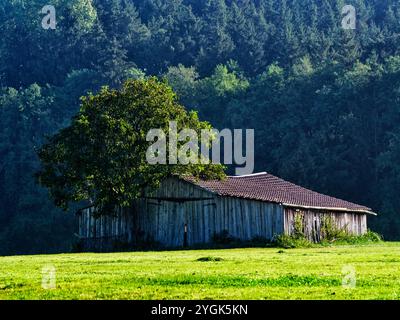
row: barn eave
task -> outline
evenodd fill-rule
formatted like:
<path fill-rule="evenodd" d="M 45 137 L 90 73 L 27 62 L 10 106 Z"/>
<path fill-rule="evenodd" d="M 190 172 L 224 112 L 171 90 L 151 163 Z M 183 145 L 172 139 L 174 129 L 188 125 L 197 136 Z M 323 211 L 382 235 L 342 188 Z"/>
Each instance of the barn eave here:
<path fill-rule="evenodd" d="M 300 205 L 285 203 L 281 203 L 282 206 L 286 207 L 304 209 L 316 210 L 335 211 L 347 212 L 356 213 L 362 213 L 377 216 L 378 214 L 370 210 L 360 209 L 354 209 L 335 207 L 328 207 L 308 206 Z"/>

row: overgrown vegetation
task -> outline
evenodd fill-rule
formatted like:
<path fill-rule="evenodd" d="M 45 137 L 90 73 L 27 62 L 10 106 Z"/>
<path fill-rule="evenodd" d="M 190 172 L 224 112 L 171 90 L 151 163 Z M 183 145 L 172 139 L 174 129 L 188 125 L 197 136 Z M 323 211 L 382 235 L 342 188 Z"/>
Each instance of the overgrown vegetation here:
<path fill-rule="evenodd" d="M 368 230 L 365 234 L 358 236 L 353 235 L 349 234 L 344 234 L 343 236 L 339 237 L 332 241 L 327 241 L 323 240 L 321 243 L 322 245 L 337 244 L 365 244 L 379 242 L 383 241 L 383 240 L 382 236 L 377 233 L 370 230 Z"/>
<path fill-rule="evenodd" d="M 293 231 L 293 238 L 297 239 L 301 239 L 305 237 L 304 228 L 304 214 L 297 214 L 294 216 Z"/>
<path fill-rule="evenodd" d="M 321 223 L 320 234 L 321 232 L 321 240 L 327 242 L 332 242 L 337 241 L 341 239 L 346 239 L 350 237 L 350 235 L 347 231 L 347 226 L 341 228 L 337 226 L 332 216 L 323 216 Z"/>
<path fill-rule="evenodd" d="M 382 242 L 383 240 L 382 236 L 375 232 L 368 230 L 365 234 L 357 236 L 348 232 L 346 228 L 339 228 L 330 216 L 326 216 L 322 219 L 321 228 L 321 237 L 318 242 L 312 240 L 306 237 L 304 232 L 303 215 L 301 214 L 296 214 L 294 220 L 292 234 L 283 234 L 275 236 L 272 240 L 268 240 L 263 237 L 255 237 L 248 241 L 242 241 L 230 235 L 228 229 L 213 235 L 211 244 L 204 244 L 198 247 L 201 248 L 227 248 L 260 247 L 302 248 L 318 247 L 331 245 L 364 244 Z"/>
<path fill-rule="evenodd" d="M 322 240 L 320 243 L 316 243 L 306 238 L 298 238 L 291 235 L 280 235 L 276 237 L 273 243 L 275 246 L 285 248 L 305 248 L 325 246 L 333 245 L 360 244 L 365 244 L 377 242 L 382 242 L 382 237 L 375 232 L 369 230 L 366 234 L 358 236 L 352 235 L 347 234 L 330 241 L 326 240 Z"/>
<path fill-rule="evenodd" d="M 294 215 L 293 228 L 290 234 L 285 234 L 279 235 L 274 238 L 273 243 L 276 246 L 286 248 L 297 248 L 314 247 L 330 245 L 357 244 L 364 244 L 383 241 L 382 236 L 375 232 L 368 230 L 364 235 L 355 235 L 348 231 L 347 226 L 339 227 L 331 215 L 325 215 L 321 216 L 320 229 L 318 236 L 315 233 L 315 229 L 312 230 L 311 239 L 306 236 L 304 228 L 304 213 L 298 213 Z"/>
<path fill-rule="evenodd" d="M 294 235 L 281 234 L 283 235 L 276 236 L 273 243 L 278 247 L 287 248 L 285 249 L 294 248 L 306 248 L 316 246 L 316 244 L 309 240 L 305 238 L 299 238 L 292 236 Z"/>
<path fill-rule="evenodd" d="M 321 241 L 317 243 L 305 237 L 300 237 L 293 235 L 283 234 L 275 237 L 273 244 L 275 246 L 285 248 L 304 248 L 334 245 L 359 244 L 365 244 L 379 242 L 383 241 L 382 236 L 375 232 L 368 230 L 365 234 L 361 235 L 353 235 L 342 229 L 339 231 L 329 231 L 335 237 L 330 237 L 321 239 Z"/>

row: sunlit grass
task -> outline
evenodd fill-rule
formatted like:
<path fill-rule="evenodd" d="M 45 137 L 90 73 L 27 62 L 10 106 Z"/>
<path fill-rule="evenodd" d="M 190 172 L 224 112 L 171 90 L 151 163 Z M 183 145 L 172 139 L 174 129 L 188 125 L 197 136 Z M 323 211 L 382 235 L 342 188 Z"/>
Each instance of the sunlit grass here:
<path fill-rule="evenodd" d="M 343 246 L 283 250 L 274 248 L 254 249 L 206 250 L 96 254 L 92 253 L 30 256 L 0 257 L 0 299 L 400 299 L 400 243 L 380 243 L 371 245 Z M 54 266 L 56 270 L 56 289 L 48 290 L 42 288 L 42 269 L 46 266 Z M 356 287 L 352 288 L 342 287 L 344 266 L 352 266 L 356 272 Z"/>

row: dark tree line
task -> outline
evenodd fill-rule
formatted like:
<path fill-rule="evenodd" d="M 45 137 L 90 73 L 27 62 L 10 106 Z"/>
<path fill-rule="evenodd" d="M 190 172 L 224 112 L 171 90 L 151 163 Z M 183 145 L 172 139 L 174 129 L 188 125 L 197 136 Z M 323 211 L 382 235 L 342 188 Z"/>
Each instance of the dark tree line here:
<path fill-rule="evenodd" d="M 310 0 L 53 0 L 57 15 L 57 30 L 43 30 L 41 8 L 49 2 L 45 0 L 4 0 L 0 5 L 0 254 L 67 250 L 74 231 L 74 216 L 60 213 L 49 200 L 47 192 L 36 185 L 32 175 L 39 167 L 35 151 L 44 141 L 46 136 L 66 126 L 79 107 L 79 97 L 90 91 L 96 92 L 104 83 L 118 88 L 124 79 L 154 75 L 167 78 L 187 108 L 198 110 L 202 118 L 209 121 L 216 127 L 252 128 L 256 130 L 256 170 L 265 170 L 314 189 L 368 205 L 380 213 L 380 217 L 372 220 L 370 225 L 388 239 L 400 239 L 400 221 L 398 205 L 400 196 L 400 27 L 400 2 L 393 0 L 356 0 L 352 1 Z M 345 4 L 353 4 L 357 13 L 357 29 L 343 30 L 341 10 Z"/>

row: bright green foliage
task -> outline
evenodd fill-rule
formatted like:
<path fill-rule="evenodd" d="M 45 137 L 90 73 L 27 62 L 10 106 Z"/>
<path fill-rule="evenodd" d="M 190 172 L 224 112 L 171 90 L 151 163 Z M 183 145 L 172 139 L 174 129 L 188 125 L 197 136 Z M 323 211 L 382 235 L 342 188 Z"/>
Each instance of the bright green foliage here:
<path fill-rule="evenodd" d="M 342 228 L 338 227 L 336 224 L 335 220 L 330 216 L 325 216 L 322 218 L 321 225 L 321 238 L 326 241 L 331 242 L 346 238 L 349 236 L 346 227 Z"/>
<path fill-rule="evenodd" d="M 145 188 L 156 188 L 162 180 L 171 175 L 190 175 L 204 179 L 210 178 L 219 179 L 224 177 L 223 167 L 219 165 L 192 164 L 188 165 L 175 164 L 149 164 L 146 158 L 146 152 L 153 142 L 145 140 L 150 129 L 161 129 L 168 136 L 170 121 L 176 121 L 178 132 L 183 129 L 194 129 L 200 137 L 201 129 L 212 129 L 208 123 L 199 121 L 196 112 L 188 112 L 176 102 L 175 94 L 169 86 L 155 78 L 148 79 L 132 80 L 126 81 L 120 91 L 103 86 L 98 94 L 83 97 L 80 111 L 73 119 L 71 125 L 52 137 L 39 151 L 39 156 L 42 162 L 42 169 L 37 175 L 41 185 L 48 187 L 56 205 L 67 210 L 69 202 L 89 200 L 103 213 L 111 213 L 115 206 L 128 206 L 141 195 Z"/>
<path fill-rule="evenodd" d="M 275 246 L 288 249 L 293 248 L 304 248 L 313 247 L 317 246 L 315 244 L 304 237 L 300 237 L 293 235 L 282 234 L 282 235 L 277 236 L 275 240 Z"/>
<path fill-rule="evenodd" d="M 305 237 L 304 230 L 304 215 L 302 214 L 296 214 L 294 218 L 293 234 L 294 238 L 300 239 Z"/>
<path fill-rule="evenodd" d="M 304 236 L 294 233 L 290 235 L 284 234 L 277 236 L 274 241 L 273 245 L 284 248 L 302 248 L 326 246 L 346 245 L 353 244 L 357 244 L 361 245 L 373 243 L 378 243 L 382 241 L 382 237 L 378 233 L 368 230 L 365 234 L 361 235 L 355 235 L 351 234 L 344 229 L 339 228 L 332 223 L 325 221 L 321 228 L 321 239 L 319 243 L 312 242 Z"/>

